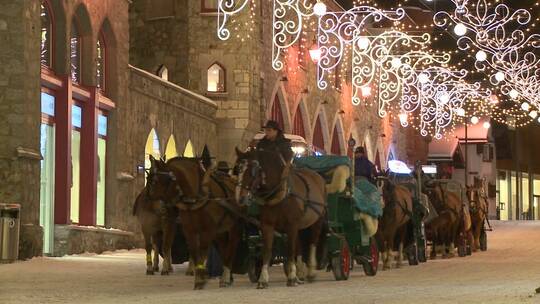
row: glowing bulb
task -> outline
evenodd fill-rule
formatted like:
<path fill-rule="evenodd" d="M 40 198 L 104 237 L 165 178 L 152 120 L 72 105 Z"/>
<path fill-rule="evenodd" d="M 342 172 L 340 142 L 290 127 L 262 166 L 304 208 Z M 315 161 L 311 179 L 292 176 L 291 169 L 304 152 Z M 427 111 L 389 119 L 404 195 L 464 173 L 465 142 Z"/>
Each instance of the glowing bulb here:
<path fill-rule="evenodd" d="M 465 25 L 461 23 L 458 23 L 454 28 L 454 32 L 456 35 L 461 36 L 465 35 L 467 31 L 467 29 Z"/>
<path fill-rule="evenodd" d="M 518 91 L 517 91 L 514 89 L 512 89 L 509 94 L 511 98 L 515 99 L 518 98 L 519 94 Z"/>
<path fill-rule="evenodd" d="M 530 107 L 530 105 L 526 102 L 525 102 L 521 104 L 521 109 L 524 111 L 529 111 Z"/>
<path fill-rule="evenodd" d="M 481 50 L 476 53 L 476 59 L 481 62 L 486 60 L 487 58 L 487 53 Z"/>
<path fill-rule="evenodd" d="M 371 96 L 371 87 L 369 86 L 365 86 L 361 87 L 361 93 L 363 97 L 367 97 Z"/>
<path fill-rule="evenodd" d="M 313 8 L 315 15 L 316 15 L 320 17 L 326 14 L 327 10 L 327 8 L 325 4 L 321 2 L 317 2 L 314 6 Z"/>
<path fill-rule="evenodd" d="M 487 121 L 483 123 L 483 127 L 486 129 L 489 129 L 491 126 L 490 122 L 487 122 Z"/>
<path fill-rule="evenodd" d="M 499 82 L 504 81 L 505 77 L 505 74 L 502 72 L 497 72 L 495 75 L 495 79 Z"/>
<path fill-rule="evenodd" d="M 451 97 L 447 94 L 449 93 L 444 93 L 439 96 L 439 100 L 443 105 L 448 103 L 450 98 Z"/>
<path fill-rule="evenodd" d="M 398 115 L 399 119 L 401 123 L 403 126 L 407 126 L 408 124 L 407 119 L 408 121 L 408 114 L 403 112 L 399 114 Z"/>
<path fill-rule="evenodd" d="M 321 57 L 321 51 L 316 44 L 314 44 L 309 51 L 310 56 L 313 62 L 317 64 L 319 61 Z"/>
<path fill-rule="evenodd" d="M 428 82 L 429 80 L 429 76 L 425 73 L 421 73 L 418 77 L 419 82 L 422 84 L 424 84 Z"/>
<path fill-rule="evenodd" d="M 393 68 L 398 69 L 401 65 L 402 64 L 400 59 L 396 57 L 392 59 L 391 63 Z"/>
<path fill-rule="evenodd" d="M 358 40 L 357 44 L 360 50 L 364 50 L 368 49 L 368 48 L 370 44 L 370 39 L 366 37 L 360 37 Z"/>
<path fill-rule="evenodd" d="M 490 96 L 489 99 L 490 103 L 492 104 L 496 104 L 500 101 L 499 100 L 497 96 L 497 95 L 494 94 Z"/>
<path fill-rule="evenodd" d="M 461 117 L 464 117 L 465 115 L 465 110 L 463 108 L 460 108 L 456 109 L 456 114 Z"/>
<path fill-rule="evenodd" d="M 473 124 L 477 124 L 479 122 L 479 118 L 475 116 L 471 117 L 471 123 Z"/>
<path fill-rule="evenodd" d="M 530 112 L 529 115 L 532 119 L 536 119 L 538 116 L 538 112 L 534 110 Z"/>

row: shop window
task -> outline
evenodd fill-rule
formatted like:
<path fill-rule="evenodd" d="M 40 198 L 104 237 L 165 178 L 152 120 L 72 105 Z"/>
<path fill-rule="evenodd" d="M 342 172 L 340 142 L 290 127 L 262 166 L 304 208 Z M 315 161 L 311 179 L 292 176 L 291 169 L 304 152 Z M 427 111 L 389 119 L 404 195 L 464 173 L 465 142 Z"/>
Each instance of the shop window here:
<path fill-rule="evenodd" d="M 108 117 L 104 113 L 98 114 L 98 131 L 97 154 L 97 190 L 96 213 L 96 226 L 105 226 L 105 217 L 106 189 L 106 161 L 107 143 L 107 139 Z"/>

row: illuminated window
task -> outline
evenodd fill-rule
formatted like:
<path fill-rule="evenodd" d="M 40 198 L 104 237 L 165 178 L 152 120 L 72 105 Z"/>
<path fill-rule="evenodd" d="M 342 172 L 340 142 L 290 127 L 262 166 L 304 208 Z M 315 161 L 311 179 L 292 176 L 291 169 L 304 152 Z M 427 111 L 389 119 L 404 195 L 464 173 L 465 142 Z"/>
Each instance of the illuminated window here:
<path fill-rule="evenodd" d="M 96 226 L 105 226 L 105 219 L 106 187 L 106 163 L 107 141 L 107 133 L 108 117 L 104 113 L 98 114 L 98 135 L 97 158 L 97 190 L 96 213 Z"/>
<path fill-rule="evenodd" d="M 207 76 L 207 81 L 208 79 L 207 87 L 207 91 L 210 92 L 225 92 L 225 71 L 219 64 L 215 63 L 208 69 Z"/>
<path fill-rule="evenodd" d="M 76 23 L 77 22 L 72 22 L 70 41 L 70 52 L 71 80 L 75 83 L 79 83 L 80 79 L 81 71 L 80 72 L 81 61 L 80 63 L 81 57 L 80 38 Z"/>
<path fill-rule="evenodd" d="M 46 3 L 43 0 L 41 3 L 41 64 L 50 67 L 51 65 L 51 34 L 52 36 L 51 18 L 50 13 Z"/>
<path fill-rule="evenodd" d="M 166 81 L 168 81 L 168 70 L 165 65 L 161 65 L 158 70 L 157 72 L 157 76 L 161 78 Z"/>

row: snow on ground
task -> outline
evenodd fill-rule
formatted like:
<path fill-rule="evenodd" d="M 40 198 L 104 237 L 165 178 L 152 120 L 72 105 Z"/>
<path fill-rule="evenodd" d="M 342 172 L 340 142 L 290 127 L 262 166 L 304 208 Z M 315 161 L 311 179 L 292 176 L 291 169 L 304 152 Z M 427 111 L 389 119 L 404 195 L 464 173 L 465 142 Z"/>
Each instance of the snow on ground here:
<path fill-rule="evenodd" d="M 540 303 L 540 297 L 533 292 L 540 284 L 540 222 L 495 222 L 493 231 L 488 234 L 489 250 L 469 257 L 431 260 L 423 265 L 380 272 L 374 277 L 366 277 L 360 267 L 356 267 L 348 281 L 335 282 L 332 274 L 321 272 L 316 282 L 288 289 L 281 267 L 272 267 L 270 289 L 261 291 L 248 281 L 247 276 L 236 276 L 234 287 L 219 290 L 217 280 L 211 280 L 206 290 L 192 291 L 193 278 L 184 276 L 185 265 L 176 265 L 174 274 L 167 277 L 145 275 L 145 259 L 143 250 L 121 251 L 99 255 L 88 254 L 58 258 L 37 258 L 29 261 L 0 266 L 0 304 L 19 303 L 236 303 L 406 303 Z"/>

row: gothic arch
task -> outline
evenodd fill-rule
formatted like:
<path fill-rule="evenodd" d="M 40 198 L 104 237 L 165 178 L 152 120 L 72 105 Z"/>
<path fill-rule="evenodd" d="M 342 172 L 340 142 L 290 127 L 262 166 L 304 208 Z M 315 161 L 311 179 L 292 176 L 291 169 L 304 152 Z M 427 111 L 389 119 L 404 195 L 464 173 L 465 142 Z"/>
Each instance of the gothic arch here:
<path fill-rule="evenodd" d="M 283 128 L 285 133 L 291 133 L 292 129 L 291 122 L 291 116 L 288 105 L 288 101 L 286 92 L 284 88 L 281 80 L 278 80 L 273 90 L 272 94 L 272 98 L 267 103 L 266 114 L 266 118 L 269 119 L 272 117 L 272 107 L 275 101 L 279 101 L 279 108 L 282 114 L 283 122 Z"/>

